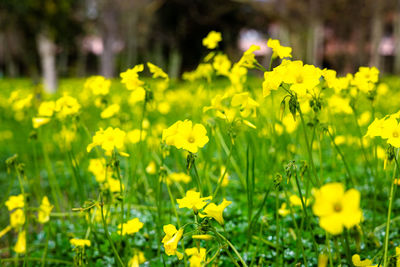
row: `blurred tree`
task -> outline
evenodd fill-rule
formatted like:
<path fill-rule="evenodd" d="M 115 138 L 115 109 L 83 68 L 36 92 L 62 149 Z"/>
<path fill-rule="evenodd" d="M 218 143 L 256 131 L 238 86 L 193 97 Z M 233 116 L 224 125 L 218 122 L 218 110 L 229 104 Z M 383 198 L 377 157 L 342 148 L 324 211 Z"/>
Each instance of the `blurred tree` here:
<path fill-rule="evenodd" d="M 79 18 L 76 11 L 80 8 L 80 1 L 34 0 L 21 0 L 17 1 L 9 0 L 3 0 L 0 4 L 0 8 L 7 15 L 3 18 L 6 23 L 11 22 L 14 28 L 18 29 L 24 34 L 26 43 L 22 44 L 27 53 L 23 53 L 29 57 L 36 54 L 31 52 L 32 48 L 36 49 L 38 53 L 44 81 L 45 89 L 51 92 L 55 91 L 57 87 L 56 55 L 60 47 L 65 47 L 69 45 L 73 45 L 73 41 L 80 32 L 80 27 Z M 27 63 L 30 65 L 34 63 Z"/>

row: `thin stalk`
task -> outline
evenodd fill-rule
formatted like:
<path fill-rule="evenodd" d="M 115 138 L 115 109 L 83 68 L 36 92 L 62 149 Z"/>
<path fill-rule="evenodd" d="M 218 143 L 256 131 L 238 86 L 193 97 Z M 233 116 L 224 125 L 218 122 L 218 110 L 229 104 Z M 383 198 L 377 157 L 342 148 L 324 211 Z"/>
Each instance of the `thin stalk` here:
<path fill-rule="evenodd" d="M 298 107 L 298 112 L 299 112 L 303 130 L 304 136 L 305 141 L 308 154 L 308 159 L 312 169 L 314 176 L 314 178 L 318 186 L 322 185 L 321 184 L 319 180 L 318 176 L 314 163 L 312 153 L 312 144 L 309 143 L 308 137 L 306 129 L 305 121 L 300 107 Z"/>
<path fill-rule="evenodd" d="M 394 180 L 396 175 L 397 163 L 397 158 L 399 154 L 399 149 L 397 149 L 395 160 L 395 166 L 393 171 L 393 175 L 391 180 L 391 184 L 389 198 L 389 202 L 387 218 L 386 225 L 385 237 L 384 250 L 384 262 L 383 267 L 387 267 L 388 265 L 388 253 L 389 235 L 390 225 L 391 215 L 393 200 L 393 195 L 395 184 L 394 185 Z"/>
<path fill-rule="evenodd" d="M 335 266 L 333 264 L 333 259 L 331 251 L 330 240 L 329 235 L 326 231 L 326 242 L 328 253 L 328 255 L 330 267 L 331 267 Z"/>
<path fill-rule="evenodd" d="M 231 242 L 222 235 L 216 231 L 213 232 L 226 243 L 233 251 L 239 259 L 243 266 L 248 267 L 247 265 L 236 249 Z"/>
<path fill-rule="evenodd" d="M 104 216 L 103 206 L 103 202 L 101 200 L 100 208 L 101 206 L 101 213 L 103 226 L 106 237 L 108 240 L 113 252 L 117 262 L 123 267 L 125 267 L 125 266 L 122 261 L 116 249 L 110 236 L 108 231 L 108 227 Z"/>

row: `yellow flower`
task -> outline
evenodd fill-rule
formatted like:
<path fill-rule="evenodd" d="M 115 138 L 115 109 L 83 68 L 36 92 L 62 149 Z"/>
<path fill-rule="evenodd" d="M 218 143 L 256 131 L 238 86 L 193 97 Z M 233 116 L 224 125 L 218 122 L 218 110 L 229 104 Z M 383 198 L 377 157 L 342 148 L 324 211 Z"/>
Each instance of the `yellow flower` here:
<path fill-rule="evenodd" d="M 273 52 L 272 58 L 278 57 L 282 59 L 285 58 L 290 58 L 292 57 L 291 52 L 292 52 L 292 48 L 290 47 L 281 46 L 279 40 L 269 39 L 267 43 L 267 46 L 271 48 Z"/>
<path fill-rule="evenodd" d="M 62 96 L 64 97 L 59 98 L 56 102 L 54 111 L 55 110 L 61 118 L 64 118 L 68 116 L 77 114 L 80 110 L 81 106 L 76 99 L 70 96 L 66 95 Z"/>
<path fill-rule="evenodd" d="M 333 114 L 340 113 L 350 114 L 352 113 L 352 109 L 350 105 L 350 100 L 337 95 L 332 95 L 328 100 L 328 105 L 329 109 Z"/>
<path fill-rule="evenodd" d="M 38 215 L 38 221 L 43 224 L 49 221 L 50 217 L 50 214 L 54 206 L 50 204 L 49 200 L 48 200 L 47 196 L 44 196 L 42 199 L 41 206 L 40 204 Z"/>
<path fill-rule="evenodd" d="M 42 126 L 43 125 L 47 124 L 50 120 L 50 118 L 40 117 L 36 117 L 32 118 L 33 129 L 34 128 L 36 129 Z"/>
<path fill-rule="evenodd" d="M 107 177 L 107 184 L 106 182 L 105 187 L 109 189 L 111 193 L 117 193 L 121 191 L 121 186 L 123 191 L 124 190 L 124 186 L 123 184 L 121 185 L 120 181 L 111 177 Z"/>
<path fill-rule="evenodd" d="M 287 205 L 285 202 L 281 204 L 281 206 L 278 211 L 278 214 L 282 216 L 283 217 L 288 216 L 286 215 L 290 214 L 290 210 L 287 209 Z"/>
<path fill-rule="evenodd" d="M 53 116 L 53 115 L 55 108 L 55 102 L 53 101 L 45 101 L 41 103 L 38 110 L 38 115 L 41 117 L 49 117 Z"/>
<path fill-rule="evenodd" d="M 207 47 L 209 49 L 215 49 L 220 41 L 222 41 L 222 37 L 220 32 L 212 31 L 202 40 L 202 42 L 203 46 Z"/>
<path fill-rule="evenodd" d="M 86 239 L 81 239 L 73 238 L 71 239 L 70 240 L 70 244 L 73 246 L 78 247 L 82 247 L 82 248 L 86 246 L 89 247 L 91 246 L 91 241 Z"/>
<path fill-rule="evenodd" d="M 175 226 L 171 224 L 167 224 L 169 225 L 164 225 L 163 229 L 166 235 L 164 237 L 162 241 L 163 245 L 164 243 L 165 253 L 169 256 L 176 255 L 179 259 L 183 259 L 183 254 L 177 251 L 177 246 L 183 234 L 183 229 L 181 229 L 177 230 Z"/>
<path fill-rule="evenodd" d="M 84 89 L 89 90 L 95 95 L 106 95 L 110 92 L 109 91 L 111 85 L 111 81 L 102 76 L 93 76 L 91 77 L 90 77 L 86 80 L 84 85 Z"/>
<path fill-rule="evenodd" d="M 321 227 L 331 234 L 335 235 L 342 233 L 343 227 L 350 228 L 360 223 L 362 219 L 362 212 L 360 208 L 360 193 L 355 189 L 351 189 L 345 192 L 343 184 L 339 183 L 330 183 L 323 186 L 314 193 L 315 198 L 315 202 L 313 206 L 313 211 L 315 215 L 319 216 L 320 220 L 319 223 Z"/>
<path fill-rule="evenodd" d="M 388 143 L 397 148 L 400 148 L 400 125 L 395 118 L 391 117 L 387 119 L 383 125 L 382 131 L 381 135 L 383 139 L 387 139 L 387 143 Z"/>
<path fill-rule="evenodd" d="M 119 112 L 120 110 L 120 106 L 117 104 L 112 104 L 103 110 L 100 115 L 102 119 L 103 118 L 109 118 L 113 116 Z"/>
<path fill-rule="evenodd" d="M 134 66 L 132 69 L 129 69 L 124 72 L 120 74 L 120 76 L 122 79 L 121 83 L 125 84 L 126 88 L 129 90 L 143 89 L 142 86 L 144 83 L 143 81 L 139 80 L 139 77 L 138 72 L 139 72 L 143 71 L 144 67 L 143 64 L 142 64 Z"/>
<path fill-rule="evenodd" d="M 201 263 L 204 263 L 206 258 L 206 250 L 205 248 L 201 248 L 199 249 L 196 247 L 192 248 L 185 249 L 185 253 L 189 256 L 192 256 L 189 258 L 190 266 L 191 267 L 200 267 L 204 265 Z"/>
<path fill-rule="evenodd" d="M 288 84 L 292 84 L 290 88 L 293 91 L 300 97 L 305 96 L 308 90 L 314 89 L 320 82 L 321 70 L 312 65 L 305 64 L 304 66 L 302 61 L 291 61 L 286 67 L 286 74 L 283 79 L 283 83 L 284 82 Z"/>
<path fill-rule="evenodd" d="M 217 74 L 220 75 L 228 76 L 229 75 L 229 71 L 231 67 L 231 63 L 227 55 L 223 54 L 219 54 L 214 57 L 213 65 L 212 65 L 216 71 Z"/>
<path fill-rule="evenodd" d="M 180 173 L 173 173 L 169 174 L 166 178 L 166 181 L 169 185 L 170 184 L 173 182 L 182 182 L 186 184 L 190 182 L 191 181 L 191 177 L 188 175 L 182 172 Z"/>
<path fill-rule="evenodd" d="M 153 75 L 152 77 L 155 78 L 159 78 L 157 77 L 163 78 L 167 80 L 169 80 L 169 78 L 167 74 L 159 67 L 149 62 L 148 61 L 147 65 L 150 71 Z"/>
<path fill-rule="evenodd" d="M 245 51 L 241 58 L 237 64 L 238 66 L 248 68 L 253 68 L 257 61 L 255 58 L 255 56 L 254 52 L 261 49 L 260 48 L 258 45 L 251 45 L 249 49 Z"/>
<path fill-rule="evenodd" d="M 373 67 L 369 68 L 370 67 L 360 67 L 358 71 L 354 76 L 354 78 L 352 81 L 352 85 L 356 86 L 359 90 L 365 93 L 367 93 L 373 89 L 379 78 L 379 71 L 377 68 Z"/>
<path fill-rule="evenodd" d="M 124 139 L 126 135 L 126 133 L 118 128 L 113 129 L 112 127 L 108 127 L 104 132 L 103 128 L 96 132 L 95 136 L 93 136 L 93 142 L 87 146 L 87 152 L 91 151 L 93 147 L 97 146 L 101 146 L 106 152 L 108 154 L 109 154 L 115 149 L 113 148 L 120 149 L 123 147 L 124 143 Z"/>
<path fill-rule="evenodd" d="M 211 197 L 212 196 L 200 198 L 200 193 L 195 191 L 190 190 L 186 192 L 186 196 L 185 197 L 181 199 L 177 199 L 177 203 L 179 204 L 179 208 L 186 208 L 193 209 L 196 213 L 197 211 L 197 210 L 201 209 L 207 204 L 206 200 L 210 200 L 213 198 Z"/>
<path fill-rule="evenodd" d="M 290 204 L 293 206 L 302 206 L 302 203 L 300 197 L 296 195 L 291 195 L 289 198 Z M 306 206 L 309 206 L 310 202 L 308 198 L 307 201 L 304 196 L 303 199 L 303 200 Z"/>
<path fill-rule="evenodd" d="M 8 199 L 5 203 L 5 204 L 10 212 L 11 211 L 17 208 L 23 208 L 24 206 L 24 197 L 21 193 L 20 195 L 14 196 L 10 196 Z"/>
<path fill-rule="evenodd" d="M 205 216 L 214 218 L 220 225 L 223 225 L 224 224 L 223 213 L 224 209 L 232 203 L 231 201 L 227 201 L 226 199 L 223 199 L 222 203 L 218 205 L 211 203 L 205 207 L 205 208 L 203 211 L 205 214 L 206 215 L 200 214 L 201 217 L 205 217 Z"/>
<path fill-rule="evenodd" d="M 25 253 L 26 249 L 26 233 L 25 231 L 21 231 L 18 235 L 18 239 L 17 242 L 14 247 L 14 251 L 19 254 L 21 254 Z"/>
<path fill-rule="evenodd" d="M 145 100 L 146 92 L 142 87 L 135 89 L 130 95 L 128 99 L 128 103 L 131 105 L 133 105 L 137 103 Z"/>
<path fill-rule="evenodd" d="M 95 177 L 96 181 L 100 183 L 104 182 L 106 177 L 105 176 L 106 167 L 105 166 L 105 159 L 103 158 L 99 159 L 90 159 L 89 161 L 89 165 L 88 169 Z"/>
<path fill-rule="evenodd" d="M 122 231 L 122 235 L 126 235 L 126 234 L 130 235 L 135 233 L 139 231 L 143 226 L 144 224 L 141 222 L 140 222 L 139 218 L 135 218 L 128 221 L 128 222 L 123 224 Z M 121 224 L 119 224 L 118 228 L 121 229 Z M 120 232 L 121 231 L 117 232 L 120 233 Z"/>
<path fill-rule="evenodd" d="M 10 213 L 10 224 L 14 229 L 18 229 L 20 227 L 24 225 L 25 221 L 25 214 L 23 210 L 24 209 L 17 209 Z"/>
<path fill-rule="evenodd" d="M 188 152 L 196 153 L 199 147 L 202 148 L 209 140 L 207 136 L 207 132 L 204 126 L 200 124 L 195 124 L 192 128 L 192 121 L 188 120 L 182 121 L 177 122 L 167 129 L 163 131 L 162 140 L 168 145 L 173 145 L 179 149 L 184 149 L 190 151 Z"/>
<path fill-rule="evenodd" d="M 153 161 L 151 161 L 146 168 L 147 169 L 145 169 L 148 174 L 156 174 L 157 172 L 157 167 L 155 162 Z"/>
<path fill-rule="evenodd" d="M 127 139 L 128 139 L 130 143 L 135 144 L 139 142 L 140 140 L 140 134 L 143 141 L 146 138 L 147 134 L 148 133 L 144 130 L 142 130 L 142 134 L 140 130 L 141 129 L 133 129 L 127 133 Z"/>
<path fill-rule="evenodd" d="M 250 97 L 248 92 L 244 92 L 246 93 L 242 93 L 236 94 L 232 97 L 231 106 L 236 107 L 240 107 L 240 112 L 243 117 L 247 117 L 252 114 L 254 118 L 256 115 L 256 109 L 259 105 L 255 100 Z"/>
<path fill-rule="evenodd" d="M 135 252 L 134 256 L 130 259 L 127 266 L 130 267 L 139 267 L 142 262 L 143 264 L 146 260 L 146 259 L 143 252 L 139 251 L 140 252 Z"/>
<path fill-rule="evenodd" d="M 359 267 L 370 267 L 375 266 L 377 265 L 372 265 L 372 261 L 368 259 L 362 260 L 361 261 L 360 255 L 356 254 L 355 253 L 352 257 L 352 264 L 353 262 L 354 266 Z"/>

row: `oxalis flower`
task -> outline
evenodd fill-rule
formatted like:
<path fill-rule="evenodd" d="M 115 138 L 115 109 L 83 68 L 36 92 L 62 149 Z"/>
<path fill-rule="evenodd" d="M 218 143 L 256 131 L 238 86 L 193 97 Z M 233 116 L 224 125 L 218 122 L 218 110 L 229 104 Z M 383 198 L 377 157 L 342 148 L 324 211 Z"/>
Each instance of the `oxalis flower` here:
<path fill-rule="evenodd" d="M 343 227 L 350 228 L 360 223 L 362 219 L 362 212 L 360 208 L 360 192 L 355 189 L 350 189 L 345 192 L 343 184 L 339 183 L 330 183 L 323 186 L 314 193 L 315 198 L 315 202 L 313 206 L 313 211 L 315 215 L 319 216 L 319 223 L 321 227 L 329 233 L 334 235 L 343 233 Z"/>
<path fill-rule="evenodd" d="M 183 229 L 181 229 L 177 230 L 175 226 L 171 224 L 167 224 L 169 225 L 164 225 L 163 229 L 166 235 L 164 237 L 162 241 L 163 245 L 164 243 L 165 253 L 169 256 L 175 255 L 179 258 L 177 259 L 181 259 L 183 258 L 183 254 L 177 251 L 177 246 L 183 234 Z"/>
<path fill-rule="evenodd" d="M 200 213 L 200 217 L 211 217 L 215 219 L 220 225 L 223 225 L 224 224 L 223 213 L 224 209 L 232 203 L 231 201 L 227 201 L 226 199 L 223 199 L 222 203 L 218 205 L 211 203 L 208 205 L 206 207 L 203 211 L 205 214 L 205 215 Z"/>
<path fill-rule="evenodd" d="M 144 224 L 141 222 L 140 222 L 139 218 L 135 218 L 128 221 L 128 222 L 123 224 L 122 229 L 122 235 L 124 235 L 129 234 L 129 235 L 133 234 L 137 232 L 142 228 Z M 121 224 L 119 224 L 118 228 L 121 229 Z"/>
<path fill-rule="evenodd" d="M 179 203 L 179 208 L 187 208 L 192 209 L 197 213 L 199 209 L 201 209 L 207 204 L 206 200 L 211 200 L 212 196 L 200 198 L 200 193 L 195 191 L 190 190 L 186 192 L 186 196 L 185 197 L 181 199 L 177 199 L 178 205 Z"/>
<path fill-rule="evenodd" d="M 197 153 L 199 148 L 205 147 L 203 146 L 208 143 L 209 139 L 207 136 L 207 131 L 203 125 L 197 124 L 193 125 L 192 121 L 188 120 L 183 121 L 179 121 L 174 124 L 167 129 L 163 130 L 162 139 L 167 145 L 172 145 L 180 149 L 184 149 L 192 153 Z"/>

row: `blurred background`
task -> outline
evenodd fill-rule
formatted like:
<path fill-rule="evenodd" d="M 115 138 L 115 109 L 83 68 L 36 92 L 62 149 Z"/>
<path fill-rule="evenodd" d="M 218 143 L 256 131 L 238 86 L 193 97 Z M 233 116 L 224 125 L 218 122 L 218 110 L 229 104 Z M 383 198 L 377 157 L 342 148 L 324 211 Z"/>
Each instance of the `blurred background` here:
<path fill-rule="evenodd" d="M 193 69 L 208 52 L 202 45 L 202 40 L 211 30 L 220 31 L 224 39 L 219 49 L 226 52 L 234 62 L 252 44 L 260 45 L 261 49 L 257 55 L 260 62 L 267 66 L 271 51 L 265 46 L 269 37 L 279 39 L 283 45 L 292 46 L 294 58 L 317 66 L 335 69 L 340 73 L 353 72 L 361 65 L 377 66 L 382 72 L 400 74 L 400 0 L 130 0 L 0 0 L 0 77 L 29 77 L 35 81 L 40 81 L 41 77 L 45 77 L 53 89 L 57 86 L 57 77 L 84 77 L 95 74 L 113 77 L 136 64 L 149 61 L 165 69 L 171 77 L 178 77 L 182 72 Z"/>

